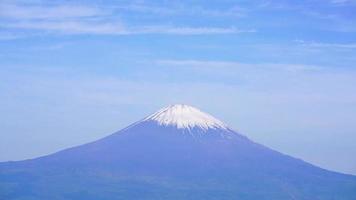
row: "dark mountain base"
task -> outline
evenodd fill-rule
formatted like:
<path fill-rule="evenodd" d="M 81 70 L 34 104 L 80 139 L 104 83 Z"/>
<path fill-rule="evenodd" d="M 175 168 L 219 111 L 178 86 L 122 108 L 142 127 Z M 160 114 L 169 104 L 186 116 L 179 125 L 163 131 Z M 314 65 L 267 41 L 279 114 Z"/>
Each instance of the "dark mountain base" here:
<path fill-rule="evenodd" d="M 187 131 L 169 127 L 163 127 L 151 122 L 142 122 L 101 140 L 36 159 L 17 162 L 0 163 L 0 200 L 108 200 L 174 200 L 178 199 L 207 200 L 227 200 L 236 199 L 247 200 L 251 199 L 258 200 L 356 200 L 356 177 L 332 172 L 316 167 L 298 159 L 287 156 L 255 143 L 243 136 L 230 130 L 209 130 L 205 132 L 198 130 Z"/>

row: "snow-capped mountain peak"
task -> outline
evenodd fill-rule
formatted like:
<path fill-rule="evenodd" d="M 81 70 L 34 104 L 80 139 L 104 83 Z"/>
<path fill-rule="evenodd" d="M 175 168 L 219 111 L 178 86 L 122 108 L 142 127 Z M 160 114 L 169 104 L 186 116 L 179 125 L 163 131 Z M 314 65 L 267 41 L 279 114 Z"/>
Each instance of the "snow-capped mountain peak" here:
<path fill-rule="evenodd" d="M 176 104 L 160 109 L 160 110 L 144 119 L 144 121 L 156 121 L 159 125 L 170 126 L 174 126 L 180 129 L 186 129 L 199 128 L 204 130 L 213 129 L 228 129 L 227 125 L 226 125 L 221 121 L 206 113 L 205 113 L 194 107 L 182 104 Z"/>

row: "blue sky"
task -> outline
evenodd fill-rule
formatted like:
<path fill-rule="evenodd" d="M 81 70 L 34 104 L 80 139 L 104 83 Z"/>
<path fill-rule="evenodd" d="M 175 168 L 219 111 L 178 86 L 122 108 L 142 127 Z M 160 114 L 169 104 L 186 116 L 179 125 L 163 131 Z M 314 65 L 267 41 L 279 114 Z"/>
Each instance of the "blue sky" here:
<path fill-rule="evenodd" d="M 210 113 L 224 121 L 237 130 L 260 143 L 328 169 L 356 174 L 356 67 L 356 0 L 307 0 L 301 1 L 263 0 L 235 1 L 223 0 L 213 1 L 81 1 L 1 0 L 0 7 L 0 161 L 25 159 L 43 155 L 100 138 L 124 127 L 169 104 L 178 103 L 190 104 Z"/>

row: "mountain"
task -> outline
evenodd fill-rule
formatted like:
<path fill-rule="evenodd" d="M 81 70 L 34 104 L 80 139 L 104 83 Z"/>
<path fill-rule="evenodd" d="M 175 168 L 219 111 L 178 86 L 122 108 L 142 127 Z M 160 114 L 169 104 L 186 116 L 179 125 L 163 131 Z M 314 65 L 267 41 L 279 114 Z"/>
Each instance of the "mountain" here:
<path fill-rule="evenodd" d="M 307 163 L 301 160 L 288 156 L 261 145 L 234 131 L 221 121 L 195 108 L 185 105 L 174 105 L 163 109 L 124 129 L 97 141 L 64 150 L 47 156 L 21 161 L 0 163 L 0 200 L 108 200 L 175 200 L 179 199 L 190 200 L 228 200 L 235 199 L 252 200 L 356 200 L 356 177 L 325 170 Z"/>

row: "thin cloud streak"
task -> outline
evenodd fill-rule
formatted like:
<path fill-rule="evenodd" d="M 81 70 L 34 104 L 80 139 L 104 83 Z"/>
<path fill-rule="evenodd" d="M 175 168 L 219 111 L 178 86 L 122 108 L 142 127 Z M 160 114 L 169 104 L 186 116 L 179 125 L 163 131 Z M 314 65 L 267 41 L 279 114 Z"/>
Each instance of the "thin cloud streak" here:
<path fill-rule="evenodd" d="M 297 40 L 294 42 L 296 42 L 301 45 L 309 47 L 324 48 L 337 48 L 352 49 L 356 49 L 356 43 L 331 43 L 313 42 L 307 42 L 303 40 Z"/>
<path fill-rule="evenodd" d="M 309 71 L 319 71 L 323 69 L 322 67 L 313 65 L 288 64 L 275 64 L 269 63 L 257 64 L 245 63 L 226 61 L 218 61 L 196 60 L 158 60 L 157 59 L 156 64 L 164 66 L 187 67 L 199 68 L 203 69 L 210 68 L 239 68 L 239 69 L 243 68 L 248 69 L 260 69 L 275 70 L 292 72 Z"/>
<path fill-rule="evenodd" d="M 120 35 L 143 34 L 162 34 L 185 35 L 193 35 L 216 34 L 228 34 L 249 33 L 253 33 L 257 30 L 241 30 L 234 27 L 187 27 L 163 26 L 151 26 L 131 27 L 127 27 L 118 22 L 116 23 L 108 23 L 90 22 L 74 21 L 67 20 L 65 21 L 48 21 L 32 22 L 34 21 L 16 23 L 2 24 L 0 26 L 5 28 L 44 31 L 66 34 L 88 34 L 111 35 Z"/>
<path fill-rule="evenodd" d="M 80 5 L 72 5 L 50 6 L 22 6 L 14 4 L 0 4 L 0 17 L 5 18 L 11 19 L 28 20 L 37 19 L 35 20 L 44 19 L 56 19 L 73 18 L 86 17 L 101 16 L 107 13 L 97 8 Z"/>
<path fill-rule="evenodd" d="M 356 3 L 356 1 L 354 0 L 331 0 L 330 3 L 338 5 L 343 5 L 352 4 Z"/>
<path fill-rule="evenodd" d="M 92 23 L 87 22 L 73 21 L 48 21 L 34 22 L 31 21 L 27 22 L 23 22 L 7 24 L 2 24 L 1 26 L 6 28 L 15 29 L 19 29 L 32 30 L 52 32 L 56 33 L 73 34 L 114 34 L 112 33 L 121 34 L 127 34 L 127 31 L 123 28 L 121 24 L 104 23 L 90 22 Z"/>
<path fill-rule="evenodd" d="M 33 5 L 27 6 L 8 3 L 2 3 L 0 6 L 0 27 L 6 29 L 13 31 L 17 30 L 36 31 L 44 31 L 50 33 L 73 34 L 118 35 L 141 34 L 161 34 L 184 35 L 224 34 L 252 33 L 257 31 L 252 29 L 247 30 L 243 30 L 233 27 L 196 26 L 155 25 L 144 24 L 133 26 L 127 25 L 120 20 L 118 16 L 114 15 L 115 7 L 100 7 L 77 5 L 65 5 L 55 6 Z M 123 8 L 131 10 L 158 13 L 163 13 L 165 9 L 157 7 L 145 7 L 137 6 L 128 6 Z M 217 11 L 210 11 L 202 9 L 198 9 L 198 11 L 192 11 L 192 14 L 197 13 L 209 15 L 222 15 L 223 12 Z M 182 12 L 182 10 L 167 10 L 167 12 Z M 231 12 L 223 13 L 230 15 L 235 12 Z M 14 39 L 14 37 L 2 37 L 5 38 Z"/>
<path fill-rule="evenodd" d="M 178 6 L 168 7 L 147 5 L 143 4 L 132 4 L 128 5 L 116 6 L 114 7 L 121 10 L 136 12 L 147 13 L 162 15 L 198 15 L 216 17 L 245 17 L 247 14 L 247 9 L 238 6 L 234 6 L 230 8 L 224 10 L 212 9 L 208 9 L 200 7 L 194 6 L 187 7 L 182 5 Z"/>

